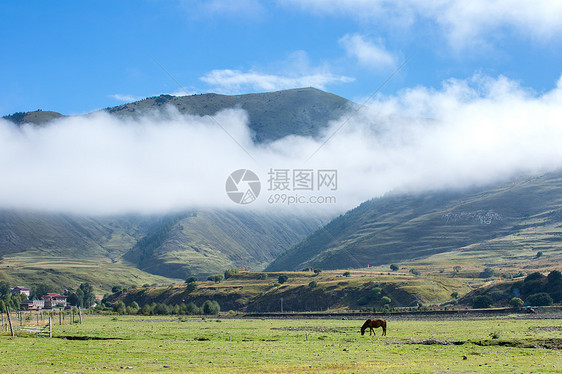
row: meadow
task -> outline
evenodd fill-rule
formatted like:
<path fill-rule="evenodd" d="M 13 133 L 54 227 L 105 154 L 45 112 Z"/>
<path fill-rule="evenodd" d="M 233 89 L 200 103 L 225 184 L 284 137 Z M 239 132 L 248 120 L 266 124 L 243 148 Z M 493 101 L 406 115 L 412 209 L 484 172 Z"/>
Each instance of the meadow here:
<path fill-rule="evenodd" d="M 24 335 L 13 337 L 7 334 L 0 335 L 0 372 L 11 373 L 32 372 L 36 373 L 131 372 L 218 373 L 374 373 L 485 373 L 528 373 L 532 372 L 557 373 L 562 371 L 562 322 L 560 318 L 545 319 L 517 314 L 503 317 L 460 319 L 394 319 L 389 316 L 387 336 L 381 336 L 381 330 L 377 328 L 376 336 L 359 335 L 363 319 L 270 319 L 122 316 L 85 316 L 83 324 L 61 325 L 55 320 L 53 338 Z M 75 340 L 78 336 L 88 340 Z"/>

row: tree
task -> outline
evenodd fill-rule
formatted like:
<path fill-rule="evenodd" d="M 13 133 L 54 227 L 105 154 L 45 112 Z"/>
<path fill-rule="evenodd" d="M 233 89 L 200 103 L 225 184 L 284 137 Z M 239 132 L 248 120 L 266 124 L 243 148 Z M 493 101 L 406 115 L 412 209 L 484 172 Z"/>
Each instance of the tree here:
<path fill-rule="evenodd" d="M 317 287 L 318 283 L 316 281 L 312 281 L 307 285 L 311 288 L 313 288 Z"/>
<path fill-rule="evenodd" d="M 198 278 L 194 276 L 191 276 L 187 278 L 185 282 L 186 284 L 193 283 L 198 281 Z"/>
<path fill-rule="evenodd" d="M 322 269 L 318 268 L 317 268 L 313 270 L 316 275 L 319 275 L 322 271 Z"/>
<path fill-rule="evenodd" d="M 450 295 L 453 299 L 457 299 L 459 295 L 458 292 L 454 292 Z"/>
<path fill-rule="evenodd" d="M 540 292 L 540 293 L 533 294 L 528 297 L 525 301 L 526 305 L 537 306 L 549 306 L 553 304 L 553 300 L 552 298 L 548 293 L 544 292 Z"/>
<path fill-rule="evenodd" d="M 83 293 L 83 299 L 82 306 L 86 307 L 90 307 L 94 305 L 95 305 L 96 301 L 94 290 L 92 285 L 91 284 L 86 282 L 87 283 L 82 283 L 79 288 Z"/>
<path fill-rule="evenodd" d="M 453 269 L 456 273 L 460 272 L 461 268 L 462 270 L 461 266 L 457 266 L 459 265 L 455 266 L 454 265 Z"/>
<path fill-rule="evenodd" d="M 207 280 L 212 281 L 214 281 L 216 283 L 220 283 L 224 278 L 222 274 L 218 274 L 207 277 Z"/>
<path fill-rule="evenodd" d="M 189 302 L 185 307 L 184 311 L 185 311 L 186 314 L 192 315 L 197 314 L 201 314 L 200 308 L 193 302 Z"/>
<path fill-rule="evenodd" d="M 0 284 L 0 296 L 7 295 L 9 295 L 11 290 L 11 287 L 9 282 L 5 281 L 1 281 Z"/>
<path fill-rule="evenodd" d="M 122 301 L 120 301 L 116 303 L 113 308 L 114 312 L 118 313 L 119 314 L 125 314 L 126 310 L 126 307 L 124 302 Z"/>
<path fill-rule="evenodd" d="M 278 283 L 282 284 L 288 281 L 289 277 L 286 275 L 280 275 L 278 278 Z"/>
<path fill-rule="evenodd" d="M 389 305 L 391 303 L 391 299 L 388 297 L 387 296 L 383 296 L 380 300 L 380 304 L 385 305 Z"/>
<path fill-rule="evenodd" d="M 154 314 L 159 315 L 165 315 L 169 314 L 169 308 L 166 304 L 162 303 L 157 303 L 153 311 Z"/>
<path fill-rule="evenodd" d="M 49 285 L 44 283 L 39 283 L 39 284 L 32 286 L 31 289 L 30 295 L 32 299 L 39 299 L 44 295 L 51 292 L 54 292 L 53 288 Z"/>
<path fill-rule="evenodd" d="M 520 309 L 524 304 L 523 300 L 517 297 L 514 297 L 510 300 L 509 305 L 515 309 Z"/>
<path fill-rule="evenodd" d="M 536 257 L 537 259 L 541 257 L 543 254 L 543 253 L 544 252 L 541 251 L 537 252 L 535 259 Z"/>
<path fill-rule="evenodd" d="M 346 277 L 350 277 L 351 275 L 352 274 L 348 271 L 347 271 L 343 273 L 343 276 Z"/>
<path fill-rule="evenodd" d="M 208 300 L 206 301 L 205 301 L 202 307 L 202 310 L 204 314 L 209 315 L 214 315 L 219 314 L 220 310 L 220 305 L 215 301 Z"/>
<path fill-rule="evenodd" d="M 482 278 L 490 278 L 494 276 L 495 272 L 492 268 L 487 267 L 480 273 L 479 277 Z"/>
<path fill-rule="evenodd" d="M 475 308 L 486 308 L 490 307 L 493 303 L 493 301 L 491 297 L 486 295 L 482 295 L 480 296 L 476 296 L 472 301 L 472 306 Z"/>
<path fill-rule="evenodd" d="M 113 292 L 111 293 L 117 293 L 122 291 L 122 287 L 120 286 L 113 286 L 111 291 Z"/>
<path fill-rule="evenodd" d="M 239 270 L 237 269 L 229 269 L 224 272 L 224 278 L 225 280 L 228 279 L 239 272 Z"/>
<path fill-rule="evenodd" d="M 390 268 L 392 271 L 396 271 L 399 270 L 399 266 L 395 264 L 391 264 L 390 267 Z"/>

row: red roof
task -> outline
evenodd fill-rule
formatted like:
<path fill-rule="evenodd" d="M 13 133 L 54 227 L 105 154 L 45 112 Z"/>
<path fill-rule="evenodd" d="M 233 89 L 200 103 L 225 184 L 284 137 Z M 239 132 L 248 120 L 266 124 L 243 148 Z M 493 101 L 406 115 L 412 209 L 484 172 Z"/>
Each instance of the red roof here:
<path fill-rule="evenodd" d="M 42 298 L 56 298 L 58 297 L 67 298 L 67 296 L 56 293 L 47 293 L 47 294 L 42 296 Z"/>
<path fill-rule="evenodd" d="M 15 291 L 18 290 L 29 291 L 30 289 L 25 287 L 18 286 L 16 287 L 15 287 L 11 290 Z"/>

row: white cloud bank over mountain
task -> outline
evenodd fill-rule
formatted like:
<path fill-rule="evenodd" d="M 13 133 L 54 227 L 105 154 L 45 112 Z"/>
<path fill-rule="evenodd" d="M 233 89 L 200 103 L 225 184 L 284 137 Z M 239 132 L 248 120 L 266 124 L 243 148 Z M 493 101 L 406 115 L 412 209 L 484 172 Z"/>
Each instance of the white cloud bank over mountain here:
<path fill-rule="evenodd" d="M 469 80 L 448 80 L 439 90 L 420 87 L 405 90 L 394 96 L 379 96 L 372 105 L 332 123 L 318 139 L 290 136 L 268 144 L 253 144 L 246 112 L 236 109 L 220 112 L 214 118 L 183 115 L 172 109 L 163 115 L 148 113 L 139 120 L 119 119 L 103 113 L 59 119 L 43 126 L 26 125 L 21 128 L 0 119 L 0 208 L 28 209 L 88 214 L 154 213 L 194 207 L 237 208 L 225 193 L 225 183 L 229 174 L 236 169 L 247 168 L 257 173 L 262 183 L 262 195 L 247 208 L 276 209 L 267 203 L 267 196 L 276 191 L 267 191 L 267 174 L 270 169 L 336 169 L 338 173 L 338 189 L 328 193 L 337 197 L 337 203 L 330 208 L 344 211 L 367 199 L 392 191 L 412 191 L 480 185 L 526 173 L 544 172 L 562 167 L 562 80 L 549 92 L 537 94 L 504 77 L 495 78 L 476 76 Z"/>

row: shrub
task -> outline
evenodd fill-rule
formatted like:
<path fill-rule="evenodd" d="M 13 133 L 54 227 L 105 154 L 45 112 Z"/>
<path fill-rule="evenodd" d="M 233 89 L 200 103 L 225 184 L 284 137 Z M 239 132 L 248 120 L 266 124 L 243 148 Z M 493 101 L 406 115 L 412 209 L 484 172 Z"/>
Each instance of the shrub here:
<path fill-rule="evenodd" d="M 528 297 L 525 301 L 527 305 L 544 306 L 549 306 L 553 304 L 553 299 L 548 293 L 542 292 L 534 294 L 533 294 Z"/>
<path fill-rule="evenodd" d="M 220 310 L 220 307 L 218 303 L 219 302 L 208 300 L 206 301 L 205 301 L 202 307 L 202 310 L 204 314 L 209 315 L 214 315 L 219 314 Z"/>
<path fill-rule="evenodd" d="M 523 300 L 517 297 L 514 297 L 510 300 L 509 305 L 515 309 L 520 309 L 524 304 Z"/>
<path fill-rule="evenodd" d="M 390 268 L 392 271 L 396 271 L 400 269 L 399 268 L 398 265 L 394 264 L 392 264 L 391 263 Z"/>
<path fill-rule="evenodd" d="M 491 297 L 486 295 L 482 295 L 480 296 L 476 296 L 472 301 L 472 306 L 475 308 L 486 308 L 490 307 L 493 303 L 493 301 Z"/>
<path fill-rule="evenodd" d="M 352 274 L 348 271 L 347 271 L 343 273 L 343 276 L 346 277 L 350 277 L 351 275 Z"/>
<path fill-rule="evenodd" d="M 198 278 L 194 276 L 191 276 L 186 279 L 185 283 L 190 284 L 188 283 L 193 283 L 198 281 Z"/>
<path fill-rule="evenodd" d="M 312 281 L 307 285 L 311 288 L 313 288 L 317 287 L 318 283 L 316 281 Z"/>
<path fill-rule="evenodd" d="M 286 275 L 280 275 L 278 278 L 278 283 L 281 284 L 282 284 L 288 281 L 288 276 Z"/>

